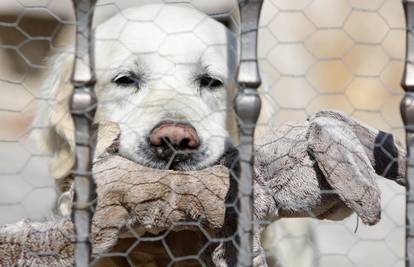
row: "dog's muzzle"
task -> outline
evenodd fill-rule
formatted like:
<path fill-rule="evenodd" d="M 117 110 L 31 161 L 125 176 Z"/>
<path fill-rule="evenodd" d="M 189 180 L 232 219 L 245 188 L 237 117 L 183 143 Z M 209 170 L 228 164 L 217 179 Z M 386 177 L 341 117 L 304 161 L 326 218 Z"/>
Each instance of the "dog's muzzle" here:
<path fill-rule="evenodd" d="M 187 123 L 169 122 L 162 122 L 151 131 L 149 139 L 149 144 L 158 159 L 162 161 L 179 161 L 191 158 L 191 154 L 195 152 L 200 145 L 200 139 L 194 127 Z"/>

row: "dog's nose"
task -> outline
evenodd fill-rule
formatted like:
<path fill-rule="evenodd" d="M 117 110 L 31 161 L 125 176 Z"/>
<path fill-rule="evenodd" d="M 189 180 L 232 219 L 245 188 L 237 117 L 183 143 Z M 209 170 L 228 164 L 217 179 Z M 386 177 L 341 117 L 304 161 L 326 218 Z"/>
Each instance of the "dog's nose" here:
<path fill-rule="evenodd" d="M 182 123 L 173 123 L 167 122 L 161 124 L 152 131 L 150 137 L 150 144 L 154 146 L 167 146 L 165 147 L 173 146 L 175 149 L 180 150 L 196 149 L 200 144 L 199 138 L 195 129 L 191 125 Z"/>

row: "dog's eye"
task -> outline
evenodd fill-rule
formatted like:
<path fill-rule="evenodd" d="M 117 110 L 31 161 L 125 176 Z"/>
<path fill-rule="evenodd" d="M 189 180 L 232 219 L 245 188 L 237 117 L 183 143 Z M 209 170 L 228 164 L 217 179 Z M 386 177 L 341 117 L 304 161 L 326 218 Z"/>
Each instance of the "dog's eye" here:
<path fill-rule="evenodd" d="M 128 86 L 132 86 L 139 87 L 141 82 L 139 78 L 132 76 L 121 75 L 116 77 L 113 80 L 114 83 L 120 86 L 126 87 Z"/>
<path fill-rule="evenodd" d="M 211 88 L 213 89 L 224 86 L 223 85 L 223 83 L 219 80 L 212 77 L 208 75 L 204 75 L 200 77 L 199 78 L 199 84 L 201 88 Z"/>

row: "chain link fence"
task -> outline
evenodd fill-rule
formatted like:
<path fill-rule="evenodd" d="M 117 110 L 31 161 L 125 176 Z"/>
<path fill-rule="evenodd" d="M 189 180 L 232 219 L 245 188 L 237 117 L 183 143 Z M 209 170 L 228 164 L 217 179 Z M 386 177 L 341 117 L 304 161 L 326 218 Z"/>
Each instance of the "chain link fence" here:
<path fill-rule="evenodd" d="M 94 252 L 93 266 L 210 266 L 222 257 L 217 247 L 224 247 L 226 260 L 239 248 L 235 230 L 238 208 L 234 189 L 238 181 L 237 167 L 225 156 L 235 157 L 233 144 L 238 144 L 237 116 L 232 112 L 233 99 L 237 92 L 236 80 L 240 23 L 237 1 L 157 1 L 106 1 L 97 2 L 94 23 L 98 109 L 94 120 L 100 123 L 97 140 L 96 169 L 98 195 L 108 197 L 100 200 L 108 206 L 97 206 L 101 221 L 108 223 L 97 227 L 109 236 L 101 236 L 104 245 Z M 389 267 L 405 266 L 405 188 L 387 179 L 374 179 L 381 192 L 381 219 L 375 226 L 366 226 L 355 213 L 344 219 L 334 211 L 350 209 L 337 202 L 325 213 L 309 212 L 299 206 L 312 205 L 313 195 L 303 188 L 310 179 L 305 169 L 314 167 L 312 163 L 301 161 L 300 146 L 309 140 L 307 118 L 325 109 L 335 109 L 370 126 L 392 134 L 405 145 L 404 129 L 399 110 L 403 92 L 400 84 L 405 62 L 405 25 L 403 7 L 400 0 L 264 0 L 260 22 L 258 48 L 262 85 L 259 90 L 262 101 L 262 109 L 256 132 L 258 151 L 273 142 L 278 146 L 271 148 L 275 156 L 266 163 L 276 162 L 274 177 L 285 177 L 285 184 L 262 183 L 260 188 L 274 196 L 285 188 L 293 188 L 290 194 L 305 192 L 292 203 L 279 200 L 280 210 L 286 209 L 294 214 L 266 210 L 268 216 L 255 218 L 256 226 L 262 224 L 268 226 L 260 238 L 268 266 L 334 266 Z M 75 20 L 71 1 L 40 1 L 4 0 L 0 5 L 0 111 L 0 224 L 13 224 L 24 218 L 43 222 L 56 219 L 57 214 L 69 215 L 72 200 L 73 126 L 69 122 L 70 77 L 74 52 Z M 353 145 L 351 134 L 345 129 L 343 136 L 325 142 Z M 385 148 L 385 141 L 372 144 L 393 160 L 387 162 L 398 162 L 399 158 Z M 119 221 L 123 221 L 119 242 L 113 243 L 114 233 L 105 230 L 119 227 Z M 331 122 L 323 125 L 336 133 L 344 129 Z M 346 147 L 345 155 L 363 153 L 354 147 Z M 339 221 L 284 217 L 330 217 Z M 218 166 L 229 166 L 233 178 Z M 369 166 L 360 170 L 363 177 L 368 176 Z M 155 174 L 148 167 L 166 170 Z M 385 167 L 379 175 L 387 175 L 390 167 Z M 105 207 L 123 207 L 105 212 Z M 295 184 L 296 174 L 304 178 Z M 113 154 L 120 155 L 129 161 L 120 160 Z M 331 155 L 328 148 L 320 153 Z M 313 163 L 322 161 L 317 155 Z M 321 189 L 326 182 L 319 180 Z M 264 142 L 270 135 L 272 142 Z"/>

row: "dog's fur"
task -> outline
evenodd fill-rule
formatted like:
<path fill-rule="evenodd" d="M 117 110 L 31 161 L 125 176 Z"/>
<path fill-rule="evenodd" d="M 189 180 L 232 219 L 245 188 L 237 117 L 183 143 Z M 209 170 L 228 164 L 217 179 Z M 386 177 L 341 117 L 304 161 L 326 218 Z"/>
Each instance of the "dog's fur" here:
<path fill-rule="evenodd" d="M 191 124 L 199 135 L 201 145 L 191 157 L 174 162 L 172 168 L 178 170 L 198 170 L 216 164 L 230 146 L 230 132 L 235 121 L 228 109 L 233 92 L 237 58 L 237 37 L 223 25 L 194 9 L 187 6 L 175 4 L 171 5 L 149 5 L 125 10 L 96 28 L 96 56 L 97 78 L 96 91 L 99 103 L 95 123 L 116 122 L 121 130 L 117 150 L 120 155 L 138 164 L 160 169 L 172 166 L 155 158 L 148 144 L 150 131 L 164 121 L 183 122 Z M 271 221 L 283 217 L 308 216 L 312 214 L 318 218 L 342 219 L 354 211 L 368 224 L 375 224 L 379 219 L 379 191 L 374 180 L 378 174 L 403 182 L 405 152 L 401 145 L 388 135 L 354 121 L 339 113 L 333 112 L 320 112 L 307 122 L 296 125 L 287 124 L 270 135 L 257 149 L 258 156 L 255 165 L 255 212 L 257 219 Z M 68 101 L 73 87 L 68 83 L 73 59 L 72 54 L 62 54 L 54 60 L 54 67 L 45 86 L 45 96 L 48 101 L 42 106 L 35 123 L 42 126 L 46 120 L 48 127 L 42 139 L 52 156 L 51 171 L 62 191 L 68 190 L 68 177 L 73 164 L 73 151 L 74 147 L 73 126 L 68 109 Z M 212 256 L 216 266 L 232 266 L 235 260 L 234 253 L 229 253 L 225 244 L 219 244 Z M 255 234 L 255 266 L 266 266 L 264 254 L 260 244 L 261 227 Z M 205 78 L 216 81 L 214 86 L 202 86 Z M 392 159 L 383 160 L 390 156 L 398 158 L 398 168 L 392 167 Z M 390 145 L 379 151 L 375 148 Z M 234 230 L 235 225 L 224 225 Z M 394 150 L 401 152 L 395 156 Z M 326 195 L 332 189 L 336 190 Z"/>

